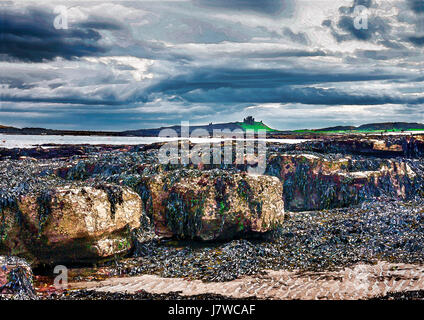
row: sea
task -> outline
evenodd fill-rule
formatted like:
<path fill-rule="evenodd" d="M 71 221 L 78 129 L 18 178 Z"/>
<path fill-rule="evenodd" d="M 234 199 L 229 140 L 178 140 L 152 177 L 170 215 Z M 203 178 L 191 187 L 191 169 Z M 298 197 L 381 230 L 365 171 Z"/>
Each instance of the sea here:
<path fill-rule="evenodd" d="M 49 144 L 68 145 L 81 145 L 85 144 L 94 145 L 142 145 L 160 142 L 165 142 L 178 140 L 178 138 L 146 137 L 127 137 L 105 136 L 72 136 L 50 135 L 18 135 L 0 134 L 0 148 L 31 148 L 41 146 L 48 147 Z M 272 142 L 290 144 L 295 144 L 308 141 L 303 139 L 268 139 L 265 141 Z M 190 138 L 189 140 L 194 143 L 213 143 L 222 141 L 224 139 L 214 138 Z M 263 141 L 260 138 L 256 140 Z M 239 139 L 245 141 L 246 139 Z"/>

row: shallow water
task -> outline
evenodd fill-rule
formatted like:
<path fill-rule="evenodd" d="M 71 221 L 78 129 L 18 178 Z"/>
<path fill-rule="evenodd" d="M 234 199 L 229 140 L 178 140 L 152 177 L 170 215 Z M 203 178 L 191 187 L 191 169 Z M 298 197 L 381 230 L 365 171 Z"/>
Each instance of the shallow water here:
<path fill-rule="evenodd" d="M 150 144 L 160 142 L 174 141 L 178 138 L 144 137 L 123 137 L 101 136 L 72 136 L 50 135 L 12 135 L 0 134 L 0 148 L 31 148 L 35 146 L 47 144 L 57 144 L 78 145 L 82 144 L 99 145 L 105 144 L 108 145 L 131 145 Z M 301 143 L 307 140 L 300 139 L 267 139 L 268 142 L 277 142 L 291 144 Z M 194 143 L 218 142 L 223 140 L 222 139 L 191 138 L 190 140 Z"/>

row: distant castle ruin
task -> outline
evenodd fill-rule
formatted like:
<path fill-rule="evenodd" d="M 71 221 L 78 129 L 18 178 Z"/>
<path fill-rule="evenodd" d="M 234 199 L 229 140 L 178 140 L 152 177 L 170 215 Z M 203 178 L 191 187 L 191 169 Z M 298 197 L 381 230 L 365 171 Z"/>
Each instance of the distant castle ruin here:
<path fill-rule="evenodd" d="M 255 119 L 251 116 L 247 116 L 249 117 L 244 118 L 243 122 L 246 124 L 250 125 L 254 125 L 255 123 Z"/>
<path fill-rule="evenodd" d="M 251 116 L 249 116 L 243 119 L 243 123 L 250 125 L 254 125 L 255 123 L 255 119 Z M 259 122 L 263 124 L 262 120 Z"/>

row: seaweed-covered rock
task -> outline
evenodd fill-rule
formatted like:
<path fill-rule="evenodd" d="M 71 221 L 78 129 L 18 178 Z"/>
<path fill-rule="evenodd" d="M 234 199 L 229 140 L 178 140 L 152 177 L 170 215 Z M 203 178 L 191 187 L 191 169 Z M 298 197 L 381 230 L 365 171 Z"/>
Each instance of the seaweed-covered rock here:
<path fill-rule="evenodd" d="M 320 155 L 306 154 L 275 154 L 269 157 L 267 173 L 278 177 L 284 182 L 284 200 L 287 209 L 294 211 L 327 209 L 329 208 L 344 207 L 356 204 L 363 200 L 384 195 L 402 199 L 406 199 L 412 196 L 419 194 L 422 187 L 422 177 L 415 172 L 411 166 L 412 162 L 384 159 L 371 158 L 358 160 L 348 156 L 336 159 L 330 159 Z"/>
<path fill-rule="evenodd" d="M 277 178 L 268 176 L 252 176 L 245 174 L 233 174 L 220 170 L 203 171 L 195 170 L 181 170 L 179 171 L 155 175 L 148 183 L 152 199 L 145 211 L 152 213 L 156 234 L 162 236 L 204 240 L 229 239 L 242 235 L 257 233 L 263 233 L 273 229 L 284 220 L 284 204 L 282 198 L 283 189 L 281 183 Z"/>
<path fill-rule="evenodd" d="M 323 153 L 336 153 L 371 156 L 384 157 L 396 157 L 419 158 L 424 156 L 424 136 L 420 135 L 410 136 L 381 136 L 373 135 L 372 137 L 344 136 L 336 136 L 322 137 L 318 140 L 313 140 L 305 142 L 296 146 L 296 150 L 313 151 Z"/>
<path fill-rule="evenodd" d="M 0 246 L 1 252 L 18 254 L 35 262 L 49 263 L 84 262 L 89 262 L 125 253 L 132 247 L 132 231 L 140 227 L 140 220 L 143 214 L 142 203 L 140 197 L 129 189 L 111 185 L 107 185 L 100 187 L 82 187 L 64 186 L 48 191 L 43 191 L 20 196 L 15 205 L 8 208 L 3 208 L 1 213 L 4 221 Z"/>
<path fill-rule="evenodd" d="M 33 274 L 30 265 L 25 260 L 12 256 L 0 256 L 0 299 L 4 298 L 21 299 L 32 299 L 36 298 L 35 292 L 33 286 Z"/>

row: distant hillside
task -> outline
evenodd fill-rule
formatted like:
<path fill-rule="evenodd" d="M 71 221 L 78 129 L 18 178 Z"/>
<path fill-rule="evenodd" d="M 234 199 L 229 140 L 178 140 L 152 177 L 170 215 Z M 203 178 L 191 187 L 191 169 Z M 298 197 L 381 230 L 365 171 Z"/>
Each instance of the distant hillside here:
<path fill-rule="evenodd" d="M 335 127 L 330 127 L 326 128 L 318 129 L 318 131 L 344 131 L 355 130 L 358 128 L 354 126 L 333 126 Z"/>
<path fill-rule="evenodd" d="M 393 122 L 388 122 L 390 123 L 378 123 L 368 124 L 362 125 L 357 128 L 359 130 L 401 130 L 420 129 L 424 129 L 424 124 L 418 123 Z"/>
<path fill-rule="evenodd" d="M 389 132 L 412 131 L 424 130 L 424 124 L 418 123 L 394 122 L 389 122 L 387 123 L 377 123 L 365 124 L 357 127 L 355 126 L 337 126 L 318 129 L 308 130 L 296 130 L 293 132 L 300 133 L 331 133 L 366 132 L 382 132 L 386 131 Z"/>
<path fill-rule="evenodd" d="M 253 130 L 256 132 L 259 130 L 264 130 L 268 133 L 283 134 L 321 134 L 344 133 L 363 133 L 381 132 L 420 131 L 424 131 L 424 124 L 418 123 L 395 122 L 366 124 L 359 126 L 337 126 L 318 129 L 308 129 L 289 131 L 281 131 L 273 129 L 262 122 L 255 121 L 252 117 L 248 117 L 242 122 L 216 123 L 216 124 L 190 126 L 190 135 L 196 130 L 201 129 L 206 130 L 212 137 L 214 130 Z M 180 137 L 181 133 L 181 128 L 179 125 L 148 129 L 131 130 L 119 132 L 97 131 L 84 131 L 62 130 L 57 130 L 41 128 L 17 128 L 0 125 L 0 134 L 39 135 L 75 135 L 82 136 L 124 136 L 155 137 L 159 136 L 160 132 L 165 129 L 173 129 Z"/>
<path fill-rule="evenodd" d="M 0 134 L 5 134 L 28 135 L 68 135 L 77 136 L 75 135 L 82 136 L 121 136 L 122 134 L 118 132 L 113 132 L 91 131 L 84 131 L 62 130 L 57 130 L 41 128 L 18 128 L 12 127 L 0 126 Z"/>
<path fill-rule="evenodd" d="M 7 134 L 30 135 L 62 135 L 95 136 L 134 136 L 155 137 L 159 136 L 160 132 L 165 129 L 172 129 L 179 135 L 181 135 L 181 128 L 179 125 L 149 129 L 130 130 L 121 132 L 91 131 L 56 130 L 41 128 L 18 128 L 2 126 L 0 124 L 0 133 Z M 258 131 L 259 130 L 264 130 L 268 132 L 272 132 L 277 131 L 260 122 L 256 122 L 252 117 L 253 121 L 249 122 L 250 123 L 241 122 L 219 123 L 206 125 L 190 126 L 190 135 L 194 130 L 201 129 L 205 130 L 212 136 L 214 130 L 229 130 L 233 131 L 238 129 L 243 131 L 250 130 Z"/>
<path fill-rule="evenodd" d="M 189 126 L 190 135 L 194 130 L 205 130 L 210 134 L 208 135 L 213 135 L 213 130 L 229 130 L 233 131 L 239 129 L 244 131 L 249 130 L 253 130 L 256 132 L 260 130 L 264 130 L 268 132 L 277 131 L 272 129 L 266 125 L 261 122 L 254 122 L 249 124 L 242 122 L 232 122 L 228 123 L 221 123 L 205 125 Z M 171 126 L 169 127 L 164 127 L 152 129 L 145 129 L 125 131 L 121 133 L 125 135 L 136 136 L 158 136 L 161 131 L 165 129 L 171 129 L 176 131 L 178 135 L 181 135 L 181 126 Z"/>

